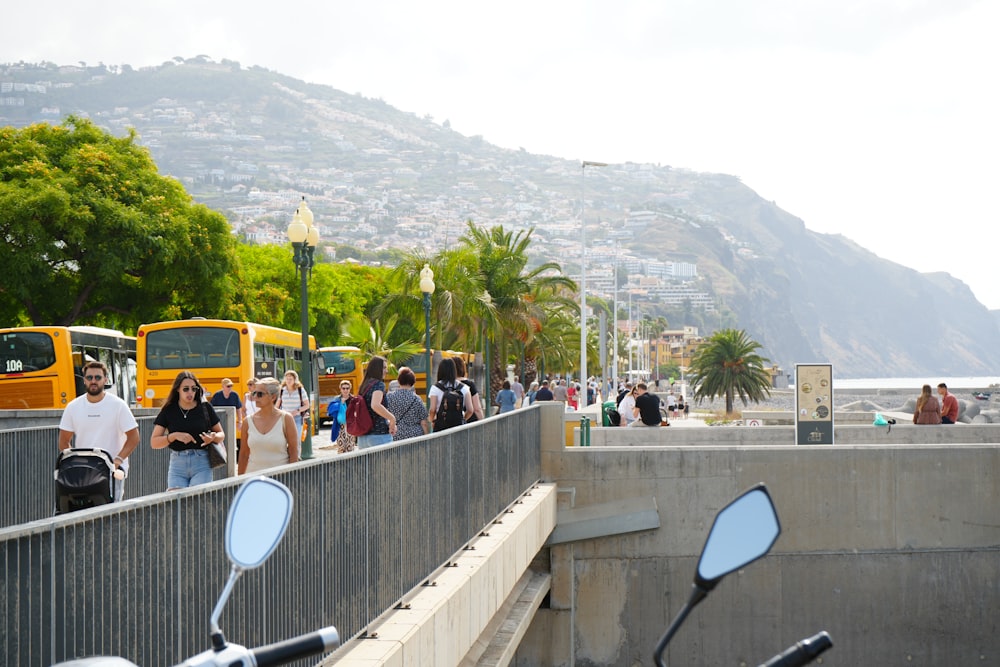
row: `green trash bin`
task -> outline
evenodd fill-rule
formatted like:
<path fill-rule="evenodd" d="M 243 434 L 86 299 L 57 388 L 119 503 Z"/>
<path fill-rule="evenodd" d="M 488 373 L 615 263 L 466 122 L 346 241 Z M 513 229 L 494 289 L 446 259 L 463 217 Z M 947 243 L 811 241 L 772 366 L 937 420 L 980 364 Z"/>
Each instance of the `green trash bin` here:
<path fill-rule="evenodd" d="M 616 409 L 616 405 L 615 401 L 607 401 L 602 404 L 602 425 L 606 427 L 612 426 L 609 415 L 609 411 Z"/>

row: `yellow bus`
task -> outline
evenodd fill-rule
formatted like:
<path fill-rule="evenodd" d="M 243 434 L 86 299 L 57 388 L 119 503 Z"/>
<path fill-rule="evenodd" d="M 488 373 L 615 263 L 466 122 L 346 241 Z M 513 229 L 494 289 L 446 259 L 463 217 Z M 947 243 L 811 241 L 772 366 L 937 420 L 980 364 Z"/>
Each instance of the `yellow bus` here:
<path fill-rule="evenodd" d="M 286 370 L 296 370 L 302 378 L 307 371 L 312 381 L 309 385 L 315 389 L 316 367 L 313 361 L 316 349 L 315 338 L 309 337 L 310 358 L 304 366 L 301 357 L 301 333 L 253 323 L 213 319 L 193 318 L 188 320 L 168 321 L 141 325 L 137 333 L 137 347 L 139 404 L 143 407 L 160 407 L 166 399 L 177 373 L 183 370 L 193 372 L 207 392 L 221 391 L 221 379 L 230 378 L 243 400 L 247 379 L 273 377 L 281 381 Z"/>
<path fill-rule="evenodd" d="M 52 326 L 33 326 L 28 327 L 0 329 L 0 409 L 60 409 L 84 391 L 82 367 L 88 361 L 101 361 L 107 366 L 109 373 L 107 391 L 116 394 L 130 405 L 136 405 L 136 339 L 116 330 L 85 326 L 60 327 Z"/>
<path fill-rule="evenodd" d="M 364 373 L 364 365 L 362 361 L 360 349 L 354 346 L 319 347 L 318 353 L 319 359 L 318 394 L 318 423 L 322 424 L 330 420 L 327 413 L 329 403 L 340 395 L 339 385 L 342 380 L 349 380 L 352 384 L 352 393 L 357 393 Z"/>

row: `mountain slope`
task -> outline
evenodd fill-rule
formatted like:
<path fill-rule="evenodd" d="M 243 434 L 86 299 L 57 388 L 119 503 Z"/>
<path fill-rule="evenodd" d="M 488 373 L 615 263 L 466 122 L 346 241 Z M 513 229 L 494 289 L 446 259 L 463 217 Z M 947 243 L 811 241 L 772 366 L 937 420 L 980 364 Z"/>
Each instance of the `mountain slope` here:
<path fill-rule="evenodd" d="M 281 233 L 300 194 L 306 193 L 327 241 L 377 248 L 386 246 L 440 248 L 454 242 L 467 220 L 517 229 L 536 228 L 532 250 L 539 260 L 557 260 L 569 274 L 579 270 L 579 199 L 586 197 L 589 248 L 588 271 L 611 270 L 613 233 L 633 267 L 652 260 L 697 263 L 696 289 L 715 295 L 718 313 L 665 310 L 636 296 L 640 313 L 667 314 L 672 327 L 690 323 L 689 316 L 708 326 L 738 326 L 765 345 L 764 354 L 788 370 L 797 362 L 832 362 L 839 377 L 992 375 L 1000 365 L 1000 328 L 997 316 L 978 303 L 967 286 L 946 274 L 922 274 L 880 258 L 843 236 L 812 233 L 801 220 L 766 201 L 734 177 L 663 166 L 632 163 L 588 170 L 582 182 L 579 162 L 499 148 L 452 131 L 448 125 L 395 109 L 383 102 L 300 81 L 265 69 L 199 58 L 171 61 L 155 68 L 59 67 L 49 63 L 0 65 L 0 124 L 19 126 L 38 121 L 60 123 L 67 114 L 85 115 L 117 135 L 134 127 L 164 172 L 180 179 L 196 199 L 228 214 L 234 225 L 269 224 Z M 646 223 L 632 214 L 647 211 Z"/>

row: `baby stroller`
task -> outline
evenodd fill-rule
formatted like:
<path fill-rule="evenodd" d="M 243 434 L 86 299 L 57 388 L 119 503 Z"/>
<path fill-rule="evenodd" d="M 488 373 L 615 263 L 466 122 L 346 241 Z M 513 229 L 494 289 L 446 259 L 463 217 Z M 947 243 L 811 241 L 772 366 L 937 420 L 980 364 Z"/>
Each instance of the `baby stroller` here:
<path fill-rule="evenodd" d="M 114 463 L 109 454 L 101 449 L 73 449 L 63 450 L 58 456 L 54 472 L 56 491 L 56 501 L 55 514 L 58 515 L 105 504 L 112 502 L 114 497 Z"/>

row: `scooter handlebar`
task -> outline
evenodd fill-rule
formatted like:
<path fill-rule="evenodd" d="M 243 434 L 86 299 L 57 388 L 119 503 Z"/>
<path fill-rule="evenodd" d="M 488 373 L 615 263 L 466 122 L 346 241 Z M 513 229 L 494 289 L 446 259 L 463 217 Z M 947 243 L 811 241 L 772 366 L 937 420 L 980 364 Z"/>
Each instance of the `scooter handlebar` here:
<path fill-rule="evenodd" d="M 818 656 L 833 645 L 831 637 L 825 630 L 814 636 L 801 641 L 780 654 L 775 656 L 758 667 L 801 667 L 810 663 Z"/>
<path fill-rule="evenodd" d="M 254 649 L 251 652 L 258 667 L 267 667 L 285 664 L 296 659 L 328 651 L 337 647 L 340 643 L 339 635 L 335 627 L 331 626 L 280 642 Z"/>

